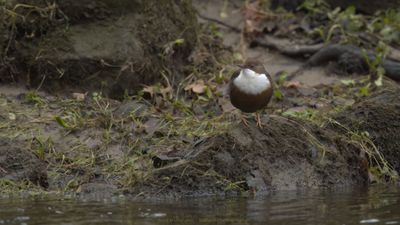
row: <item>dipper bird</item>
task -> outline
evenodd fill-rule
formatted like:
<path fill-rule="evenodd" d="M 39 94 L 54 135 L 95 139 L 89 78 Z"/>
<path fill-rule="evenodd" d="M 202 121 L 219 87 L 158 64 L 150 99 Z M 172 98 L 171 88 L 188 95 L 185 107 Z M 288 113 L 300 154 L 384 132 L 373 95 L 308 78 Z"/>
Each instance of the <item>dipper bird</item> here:
<path fill-rule="evenodd" d="M 273 85 L 271 76 L 268 73 L 262 63 L 253 60 L 249 60 L 242 65 L 237 65 L 241 68 L 232 74 L 231 80 L 229 86 L 229 90 L 230 100 L 233 106 L 246 113 L 252 113 L 256 112 L 256 116 L 257 126 L 261 128 L 262 126 L 260 116 L 257 111 L 262 109 L 267 106 L 273 94 Z M 248 125 L 247 120 L 242 116 L 242 120 L 247 127 Z"/>

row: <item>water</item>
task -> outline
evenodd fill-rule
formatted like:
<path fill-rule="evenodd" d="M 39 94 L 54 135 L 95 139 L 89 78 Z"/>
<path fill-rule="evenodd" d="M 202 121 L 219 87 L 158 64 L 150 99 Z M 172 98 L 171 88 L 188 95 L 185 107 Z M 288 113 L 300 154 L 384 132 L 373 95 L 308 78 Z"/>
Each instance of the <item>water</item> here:
<path fill-rule="evenodd" d="M 320 225 L 329 224 L 400 224 L 400 187 L 377 187 L 375 188 L 337 191 L 289 192 L 280 192 L 269 196 L 248 198 L 204 198 L 169 201 L 154 201 L 138 202 L 118 198 L 99 201 L 94 201 L 82 199 L 57 200 L 41 199 L 6 199 L 0 200 L 0 224 L 103 224 L 135 224 L 146 225 L 185 224 L 189 225 L 202 224 L 236 224 L 240 225 L 251 224 L 285 224 L 289 225 L 316 224 Z"/>

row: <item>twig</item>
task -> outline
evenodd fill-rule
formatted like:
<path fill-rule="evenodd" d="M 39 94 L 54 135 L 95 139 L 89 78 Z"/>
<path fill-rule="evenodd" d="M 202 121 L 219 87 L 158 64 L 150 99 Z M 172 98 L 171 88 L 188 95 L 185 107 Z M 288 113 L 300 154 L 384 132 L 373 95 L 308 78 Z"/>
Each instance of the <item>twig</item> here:
<path fill-rule="evenodd" d="M 311 55 L 317 52 L 324 47 L 324 44 L 304 45 L 290 44 L 290 42 L 286 40 L 277 39 L 273 37 L 269 36 L 265 36 L 264 38 L 260 38 L 256 39 L 251 42 L 251 45 L 274 49 L 285 55 L 292 56 L 292 57 L 301 56 L 303 57 L 307 55 Z"/>
<path fill-rule="evenodd" d="M 205 20 L 207 20 L 218 24 L 228 28 L 236 32 L 240 33 L 241 31 L 241 29 L 237 27 L 235 27 L 224 22 L 217 19 L 208 17 L 200 14 L 201 13 L 197 13 L 199 17 Z"/>

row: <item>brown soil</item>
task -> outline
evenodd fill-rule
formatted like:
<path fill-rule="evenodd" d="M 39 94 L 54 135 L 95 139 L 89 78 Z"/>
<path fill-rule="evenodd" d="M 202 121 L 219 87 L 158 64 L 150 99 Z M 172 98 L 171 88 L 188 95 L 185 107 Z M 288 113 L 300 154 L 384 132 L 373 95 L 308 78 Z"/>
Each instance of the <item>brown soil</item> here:
<path fill-rule="evenodd" d="M 105 99 L 100 101 L 100 106 L 109 104 L 110 108 L 100 112 L 98 103 L 89 98 L 83 102 L 70 99 L 58 99 L 43 93 L 39 95 L 43 102 L 41 106 L 35 105 L 32 97 L 28 98 L 27 90 L 5 87 L 0 88 L 2 94 L 1 101 L 3 106 L 1 111 L 2 146 L 1 150 L 4 157 L 0 165 L 3 180 L 27 181 L 52 190 L 77 191 L 84 194 L 109 196 L 116 192 L 124 192 L 143 196 L 171 196 L 217 194 L 226 193 L 266 193 L 276 190 L 288 190 L 318 188 L 330 188 L 357 185 L 365 185 L 371 181 L 369 169 L 373 164 L 363 148 L 347 132 L 329 124 L 318 126 L 308 120 L 271 114 L 263 117 L 264 129 L 257 128 L 254 121 L 250 119 L 250 127 L 243 126 L 234 115 L 216 120 L 211 128 L 199 128 L 205 124 L 199 120 L 192 118 L 188 130 L 204 129 L 205 134 L 194 136 L 185 135 L 180 121 L 186 117 L 174 116 L 174 123 L 156 119 L 163 115 L 146 102 L 130 101 L 122 103 Z M 399 116 L 398 107 L 400 100 L 396 95 L 400 89 L 395 85 L 388 83 L 386 88 L 359 102 L 342 113 L 335 116 L 335 120 L 357 132 L 367 130 L 373 138 L 375 144 L 384 155 L 388 162 L 399 172 L 398 163 L 398 134 L 400 128 L 396 122 Z M 65 128 L 56 122 L 55 115 L 64 118 L 67 124 L 74 125 L 71 113 L 79 113 L 81 117 L 76 117 L 77 123 L 75 128 Z M 273 107 L 282 107 L 280 102 L 274 102 Z M 292 101 L 286 101 L 287 106 L 292 107 Z M 205 105 L 206 110 L 217 106 Z M 368 120 L 373 126 L 366 125 Z M 321 94 L 327 90 L 321 89 Z M 208 120 L 206 115 L 202 120 Z"/>
<path fill-rule="evenodd" d="M 174 1 L 117 1 L 102 0 L 98 1 L 60 1 L 53 7 L 47 4 L 47 1 L 13 1 L 8 8 L 10 9 L 19 2 L 38 7 L 34 8 L 21 6 L 15 9 L 17 13 L 27 16 L 23 21 L 19 16 L 15 22 L 10 14 L 3 15 L 6 19 L 2 20 L 0 27 L 5 35 L 1 37 L 0 42 L 2 63 L 1 81 L 15 81 L 22 82 L 34 88 L 41 88 L 51 92 L 64 91 L 68 88 L 75 91 L 100 90 L 104 93 L 115 98 L 123 98 L 124 92 L 135 93 L 141 89 L 143 84 L 151 84 L 163 78 L 162 74 L 166 75 L 171 79 L 182 79 L 183 65 L 187 63 L 187 59 L 196 44 L 197 38 L 197 22 L 193 9 L 189 3 L 182 3 Z"/>
<path fill-rule="evenodd" d="M 394 86 L 384 91 L 380 91 L 361 103 L 355 105 L 350 109 L 345 111 L 338 115 L 336 119 L 347 126 L 359 131 L 367 131 L 373 141 L 378 147 L 379 150 L 393 167 L 396 171 L 400 172 L 400 144 L 398 140 L 400 140 L 400 135 L 399 131 L 400 125 L 400 99 L 398 86 Z"/>
<path fill-rule="evenodd" d="M 277 116 L 264 117 L 265 128 L 261 130 L 255 127 L 255 122 L 248 127 L 241 125 L 234 125 L 224 134 L 204 140 L 200 145 L 182 152 L 182 159 L 190 153 L 197 156 L 185 161 L 174 162 L 156 170 L 155 176 L 147 182 L 154 189 L 145 188 L 147 196 L 157 193 L 171 195 L 196 195 L 208 193 L 222 193 L 231 191 L 264 193 L 276 190 L 290 190 L 316 188 L 332 188 L 340 186 L 365 185 L 368 181 L 367 167 L 362 167 L 364 159 L 358 154 L 359 150 L 340 139 L 340 135 L 332 131 L 307 125 L 303 121 Z"/>
<path fill-rule="evenodd" d="M 48 184 L 46 168 L 46 164 L 32 153 L 28 150 L 28 146 L 23 143 L 19 143 L 18 141 L 5 138 L 0 138 L 0 178 L 10 181 L 18 182 L 22 182 L 27 181 L 44 188 L 48 188 Z"/>

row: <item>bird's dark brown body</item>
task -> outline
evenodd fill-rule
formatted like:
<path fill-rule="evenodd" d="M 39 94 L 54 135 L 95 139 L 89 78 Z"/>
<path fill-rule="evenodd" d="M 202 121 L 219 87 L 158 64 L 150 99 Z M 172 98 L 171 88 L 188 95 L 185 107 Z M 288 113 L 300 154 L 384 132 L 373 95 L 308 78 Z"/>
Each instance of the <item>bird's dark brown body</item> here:
<path fill-rule="evenodd" d="M 244 112 L 249 113 L 255 112 L 267 106 L 273 94 L 273 87 L 272 80 L 270 76 L 267 72 L 262 64 L 258 62 L 254 61 L 245 62 L 247 63 L 240 67 L 250 69 L 258 74 L 265 74 L 269 81 L 270 86 L 265 86 L 265 90 L 264 90 L 257 94 L 247 93 L 241 89 L 241 87 L 237 85 L 234 81 L 239 75 L 242 69 L 237 70 L 232 76 L 230 83 L 229 92 L 230 98 L 232 105 Z"/>

